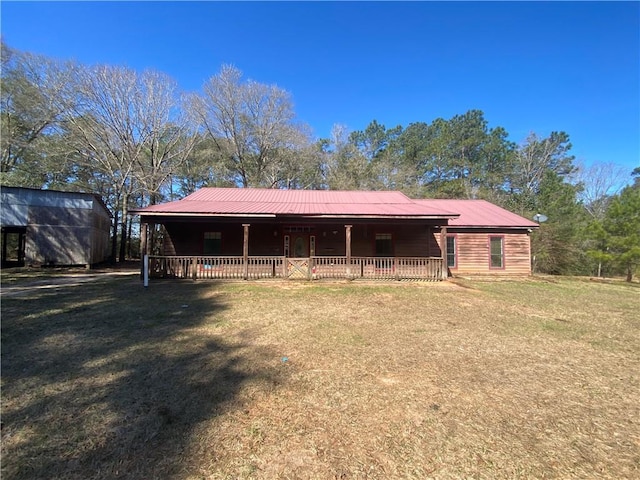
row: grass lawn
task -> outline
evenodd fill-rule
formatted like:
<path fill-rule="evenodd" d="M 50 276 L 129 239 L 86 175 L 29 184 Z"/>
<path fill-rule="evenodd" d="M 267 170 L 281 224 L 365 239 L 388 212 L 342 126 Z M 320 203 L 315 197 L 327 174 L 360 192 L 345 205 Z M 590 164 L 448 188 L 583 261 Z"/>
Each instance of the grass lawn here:
<path fill-rule="evenodd" d="M 113 277 L 2 298 L 2 479 L 19 479 L 355 479 L 638 478 L 640 474 L 640 286 L 561 279 L 368 284 L 360 283 L 153 281 L 146 291 L 134 277 Z"/>

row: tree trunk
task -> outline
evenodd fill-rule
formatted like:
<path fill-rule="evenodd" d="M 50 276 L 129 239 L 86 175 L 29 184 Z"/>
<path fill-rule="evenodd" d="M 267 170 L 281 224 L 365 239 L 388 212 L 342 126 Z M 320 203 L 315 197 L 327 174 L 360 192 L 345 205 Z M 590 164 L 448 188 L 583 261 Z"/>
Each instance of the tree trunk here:
<path fill-rule="evenodd" d="M 119 262 L 124 262 L 126 258 L 127 231 L 127 225 L 128 221 L 127 217 L 128 213 L 128 194 L 123 195 L 122 206 L 121 234 L 121 238 L 119 254 Z"/>
<path fill-rule="evenodd" d="M 123 213 L 120 230 L 121 237 L 120 240 L 119 251 L 118 262 L 124 262 L 126 258 L 126 254 L 127 232 L 127 219 Z"/>
<path fill-rule="evenodd" d="M 626 280 L 627 282 L 631 282 L 633 277 L 633 270 L 632 265 L 628 265 L 627 268 L 627 273 Z"/>
<path fill-rule="evenodd" d="M 132 258 L 131 245 L 132 232 L 132 228 L 133 222 L 129 220 L 128 225 L 127 244 L 126 255 L 128 258 Z"/>
<path fill-rule="evenodd" d="M 114 211 L 113 226 L 112 235 L 111 258 L 111 262 L 115 264 L 117 253 L 118 227 L 118 217 L 119 212 L 117 209 Z"/>

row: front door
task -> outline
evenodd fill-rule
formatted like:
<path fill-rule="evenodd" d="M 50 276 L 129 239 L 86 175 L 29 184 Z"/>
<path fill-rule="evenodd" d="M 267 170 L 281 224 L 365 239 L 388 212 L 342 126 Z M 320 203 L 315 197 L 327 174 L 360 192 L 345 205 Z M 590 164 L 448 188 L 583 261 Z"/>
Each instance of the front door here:
<path fill-rule="evenodd" d="M 291 257 L 298 258 L 309 258 L 309 234 L 292 234 L 291 239 Z"/>

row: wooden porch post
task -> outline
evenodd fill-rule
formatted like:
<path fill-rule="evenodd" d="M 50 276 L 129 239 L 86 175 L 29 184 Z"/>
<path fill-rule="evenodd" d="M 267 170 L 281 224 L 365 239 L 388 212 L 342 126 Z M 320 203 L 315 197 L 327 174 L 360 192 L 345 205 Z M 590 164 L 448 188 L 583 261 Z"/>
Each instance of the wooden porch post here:
<path fill-rule="evenodd" d="M 447 226 L 445 225 L 441 227 L 440 239 L 442 260 L 443 264 L 442 265 L 442 270 L 441 279 L 446 280 L 448 277 L 448 271 L 447 248 Z"/>
<path fill-rule="evenodd" d="M 244 280 L 248 280 L 248 266 L 249 234 L 249 230 L 250 224 L 242 224 L 244 230 L 243 247 L 243 276 Z"/>
<path fill-rule="evenodd" d="M 141 242 L 140 246 L 141 262 L 141 277 L 145 278 L 144 277 L 144 259 L 148 252 L 148 224 L 141 220 L 140 227 L 140 242 Z"/>
<path fill-rule="evenodd" d="M 348 277 L 350 277 L 351 273 L 351 231 L 352 225 L 345 225 L 346 233 L 346 258 L 347 268 L 346 272 Z"/>
<path fill-rule="evenodd" d="M 140 248 L 141 252 L 141 255 L 147 254 L 149 253 L 148 244 L 148 223 L 146 222 L 141 222 L 140 227 L 140 232 L 141 244 Z"/>
<path fill-rule="evenodd" d="M 315 260 L 314 258 L 316 254 L 315 250 L 316 248 L 316 238 L 314 234 L 309 237 L 309 243 L 310 255 L 308 269 L 308 278 L 309 280 L 313 279 L 313 275 L 315 267 Z"/>

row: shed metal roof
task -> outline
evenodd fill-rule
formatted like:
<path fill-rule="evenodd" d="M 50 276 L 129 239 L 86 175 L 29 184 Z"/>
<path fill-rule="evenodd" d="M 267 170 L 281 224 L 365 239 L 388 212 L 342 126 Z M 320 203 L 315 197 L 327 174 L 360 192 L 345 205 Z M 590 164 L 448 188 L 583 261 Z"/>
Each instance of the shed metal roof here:
<path fill-rule="evenodd" d="M 29 215 L 28 211 L 30 207 L 60 208 L 73 209 L 93 209 L 95 205 L 99 206 L 107 216 L 111 217 L 111 214 L 100 196 L 92 193 L 76 192 L 69 192 L 54 190 L 22 187 L 0 186 L 0 224 L 4 226 L 26 226 L 29 222 Z"/>

